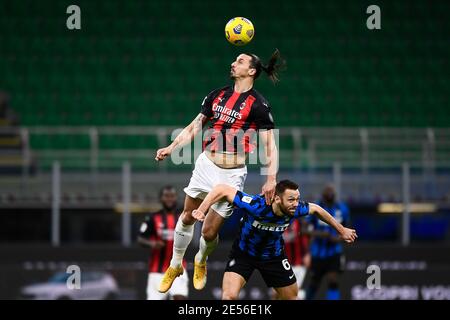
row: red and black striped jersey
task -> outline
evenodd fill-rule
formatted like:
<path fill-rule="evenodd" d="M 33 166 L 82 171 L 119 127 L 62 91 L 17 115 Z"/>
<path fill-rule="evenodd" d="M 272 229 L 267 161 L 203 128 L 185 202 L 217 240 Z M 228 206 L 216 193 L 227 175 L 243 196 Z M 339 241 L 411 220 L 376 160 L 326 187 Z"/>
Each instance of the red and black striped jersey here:
<path fill-rule="evenodd" d="M 175 212 L 169 211 L 161 210 L 157 212 L 149 214 L 142 223 L 140 229 L 140 236 L 149 240 L 159 240 L 164 242 L 165 246 L 159 249 L 153 248 L 151 250 L 149 260 L 149 272 L 164 273 L 169 266 L 172 255 L 172 251 L 174 238 L 174 232 L 178 217 L 181 211 L 177 210 Z"/>
<path fill-rule="evenodd" d="M 209 118 L 210 124 L 208 132 L 205 136 L 203 143 L 203 148 L 212 151 L 230 152 L 234 153 L 239 152 L 249 153 L 255 149 L 255 141 L 257 131 L 263 129 L 274 129 L 275 125 L 271 113 L 271 107 L 265 98 L 253 88 L 246 92 L 240 93 L 234 91 L 234 85 L 224 87 L 214 90 L 204 98 L 201 109 L 201 113 Z"/>
<path fill-rule="evenodd" d="M 309 237 L 301 232 L 302 227 L 302 223 L 299 219 L 295 219 L 291 224 L 287 230 L 283 233 L 283 237 L 285 245 L 285 252 L 288 259 L 291 264 L 295 266 L 303 265 L 303 258 L 309 251 Z"/>

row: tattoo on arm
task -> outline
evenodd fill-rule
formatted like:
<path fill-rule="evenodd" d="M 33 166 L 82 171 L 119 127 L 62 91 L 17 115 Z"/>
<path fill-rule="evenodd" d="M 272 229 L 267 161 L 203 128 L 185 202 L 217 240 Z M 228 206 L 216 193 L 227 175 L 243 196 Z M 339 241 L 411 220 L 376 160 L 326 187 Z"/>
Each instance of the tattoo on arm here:
<path fill-rule="evenodd" d="M 184 146 L 183 145 L 189 142 L 193 139 L 193 136 L 203 128 L 203 124 L 209 119 L 204 115 L 200 113 L 196 116 L 196 117 L 188 126 L 184 128 L 174 140 L 171 145 L 174 147 Z"/>
<path fill-rule="evenodd" d="M 202 128 L 204 124 L 208 121 L 208 118 L 204 115 L 201 113 L 199 113 L 196 118 L 195 118 L 193 122 L 195 128 L 196 127 Z"/>

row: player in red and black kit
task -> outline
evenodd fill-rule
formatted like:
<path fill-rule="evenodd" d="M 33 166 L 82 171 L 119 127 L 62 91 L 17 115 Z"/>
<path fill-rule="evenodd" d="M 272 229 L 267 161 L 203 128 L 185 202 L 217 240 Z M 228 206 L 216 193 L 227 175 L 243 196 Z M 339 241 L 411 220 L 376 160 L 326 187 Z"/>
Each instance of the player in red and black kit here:
<path fill-rule="evenodd" d="M 283 64 L 277 49 L 272 55 L 267 65 L 263 64 L 259 57 L 250 53 L 241 53 L 231 65 L 230 76 L 234 84 L 214 90 L 203 99 L 200 113 L 175 139 L 169 146 L 158 150 L 155 159 L 161 161 L 171 154 L 175 148 L 179 148 L 191 142 L 209 121 L 210 125 L 203 141 L 203 151 L 197 159 L 189 185 L 184 190 L 186 195 L 183 213 L 176 225 L 172 259 L 159 288 L 160 293 L 169 290 L 175 278 L 182 274 L 181 262 L 193 235 L 195 220 L 192 215 L 193 210 L 197 209 L 215 185 L 223 183 L 242 191 L 247 174 L 246 162 L 248 154 L 256 148 L 253 140 L 257 131 L 259 135 L 259 142 L 263 145 L 267 161 L 266 172 L 262 172 L 266 177 L 266 181 L 262 188 L 267 204 L 271 203 L 274 196 L 278 166 L 278 154 L 273 130 L 275 126 L 271 113 L 271 107 L 267 100 L 253 88 L 254 82 L 264 71 L 274 83 L 278 81 L 277 72 Z M 194 261 L 194 289 L 202 290 L 206 283 L 206 259 L 218 244 L 218 232 L 224 222 L 232 213 L 234 207 L 225 201 L 219 201 L 210 208 L 202 229 L 199 250 Z"/>
<path fill-rule="evenodd" d="M 311 258 L 309 250 L 309 236 L 303 233 L 304 230 L 303 225 L 307 224 L 303 221 L 297 218 L 283 234 L 286 255 L 292 267 L 294 273 L 297 280 L 297 284 L 299 289 L 298 294 L 298 300 L 305 300 L 305 290 L 302 289 L 303 282 L 308 268 L 309 268 L 311 262 Z"/>
<path fill-rule="evenodd" d="M 175 189 L 171 186 L 166 186 L 160 190 L 160 201 L 163 208 L 156 212 L 149 214 L 141 225 L 138 239 L 138 243 L 144 246 L 151 248 L 149 263 L 147 291 L 147 300 L 160 300 L 168 298 L 173 298 L 174 300 L 185 299 L 188 295 L 188 279 L 187 274 L 177 279 L 169 292 L 165 293 L 160 293 L 157 289 L 165 271 L 168 267 L 170 262 L 172 250 L 174 229 L 181 210 L 177 209 L 177 195 Z"/>

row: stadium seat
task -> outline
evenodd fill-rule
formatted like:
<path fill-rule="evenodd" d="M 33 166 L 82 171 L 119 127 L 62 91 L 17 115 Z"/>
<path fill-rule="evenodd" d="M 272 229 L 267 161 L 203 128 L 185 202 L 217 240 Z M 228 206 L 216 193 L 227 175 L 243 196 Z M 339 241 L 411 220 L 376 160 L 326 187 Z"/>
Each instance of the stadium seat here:
<path fill-rule="evenodd" d="M 424 24 L 417 20 L 407 20 L 402 12 L 410 3 L 401 1 L 390 4 L 390 15 L 400 17 L 394 21 L 388 16 L 385 23 L 391 27 L 377 33 L 361 32 L 360 8 L 350 4 L 323 3 L 287 1 L 280 9 L 280 14 L 275 14 L 269 23 L 261 23 L 265 19 L 263 7 L 271 3 L 261 2 L 261 9 L 249 3 L 240 3 L 241 12 L 252 12 L 256 28 L 255 40 L 246 48 L 231 47 L 223 37 L 223 21 L 213 14 L 205 15 L 199 11 L 220 12 L 224 9 L 219 3 L 189 3 L 182 1 L 109 1 L 105 3 L 81 0 L 84 11 L 82 32 L 67 32 L 64 27 L 64 4 L 39 0 L 39 17 L 30 17 L 29 13 L 38 6 L 33 2 L 28 6 L 19 2 L 10 2 L 8 16 L 0 12 L 1 43 L 0 66 L 2 73 L 2 87 L 12 94 L 13 107 L 19 113 L 22 124 L 28 126 L 57 126 L 164 125 L 181 126 L 189 122 L 198 111 L 200 102 L 210 90 L 228 83 L 228 67 L 237 54 L 244 51 L 256 52 L 265 61 L 275 47 L 279 47 L 287 62 L 287 69 L 275 87 L 263 75 L 255 87 L 271 101 L 277 126 L 380 126 L 409 127 L 448 126 L 450 118 L 447 110 L 449 73 L 446 63 L 449 53 L 448 38 L 449 21 L 436 19 Z M 450 11 L 450 3 L 441 1 L 434 10 Z M 36 142 L 36 149 L 47 145 L 42 142 Z M 422 4 L 418 3 L 414 10 L 420 10 Z M 185 19 L 187 13 L 194 18 Z"/>

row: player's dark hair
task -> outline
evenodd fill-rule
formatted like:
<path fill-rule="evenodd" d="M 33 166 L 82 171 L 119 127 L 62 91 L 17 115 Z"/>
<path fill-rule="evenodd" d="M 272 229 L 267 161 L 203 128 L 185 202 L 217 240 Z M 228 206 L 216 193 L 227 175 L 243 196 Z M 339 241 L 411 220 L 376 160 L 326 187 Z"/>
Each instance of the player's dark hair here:
<path fill-rule="evenodd" d="M 250 67 L 256 70 L 255 76 L 254 74 L 254 79 L 257 79 L 263 70 L 265 72 L 274 84 L 279 81 L 279 72 L 285 69 L 286 62 L 282 58 L 278 49 L 276 49 L 271 56 L 267 65 L 264 65 L 259 57 L 254 54 L 245 53 L 251 57 L 250 63 Z"/>
<path fill-rule="evenodd" d="M 164 187 L 160 189 L 159 194 L 159 198 L 161 198 L 164 192 L 167 191 L 171 191 L 176 192 L 175 186 L 174 188 L 172 185 L 167 185 L 165 186 Z"/>
<path fill-rule="evenodd" d="M 299 186 L 295 182 L 288 180 L 283 180 L 279 182 L 278 182 L 275 188 L 275 193 L 279 196 L 281 196 L 284 192 L 284 191 L 288 189 L 291 190 L 297 190 Z"/>

